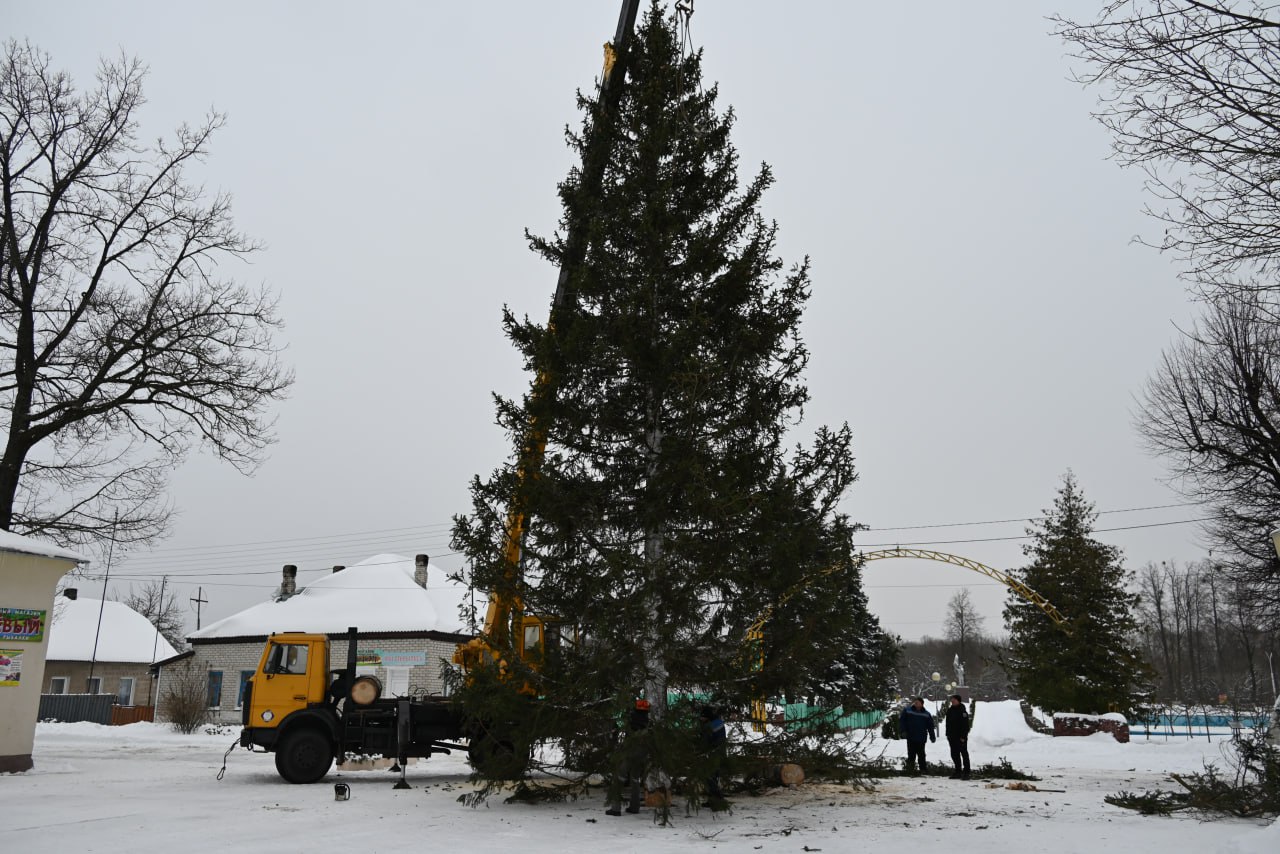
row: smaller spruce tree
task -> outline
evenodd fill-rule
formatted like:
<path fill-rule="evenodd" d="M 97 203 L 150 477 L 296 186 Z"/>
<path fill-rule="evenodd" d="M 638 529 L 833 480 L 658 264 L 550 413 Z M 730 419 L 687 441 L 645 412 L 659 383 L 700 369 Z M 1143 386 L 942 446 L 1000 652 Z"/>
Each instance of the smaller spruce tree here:
<path fill-rule="evenodd" d="M 999 657 L 1019 692 L 1030 702 L 1050 712 L 1063 711 L 1097 714 L 1118 711 L 1128 715 L 1138 709 L 1149 692 L 1152 673 L 1136 642 L 1137 626 L 1134 614 L 1138 597 L 1128 591 L 1128 578 L 1120 550 L 1091 537 L 1097 514 L 1085 499 L 1073 474 L 1068 470 L 1051 509 L 1027 530 L 1034 540 L 1022 548 L 1031 563 L 1011 573 L 1058 608 L 1070 626 L 1065 630 L 1057 626 L 1036 606 L 1011 589 L 1003 613 L 1009 640 Z"/>

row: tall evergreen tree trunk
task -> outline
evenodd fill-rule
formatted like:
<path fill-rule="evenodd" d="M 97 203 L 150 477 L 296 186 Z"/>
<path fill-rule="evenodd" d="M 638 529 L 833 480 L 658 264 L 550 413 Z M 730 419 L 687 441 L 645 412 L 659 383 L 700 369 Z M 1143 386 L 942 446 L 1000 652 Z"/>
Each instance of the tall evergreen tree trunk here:
<path fill-rule="evenodd" d="M 663 720 L 666 711 L 668 674 L 662 641 L 661 627 L 660 598 L 663 570 L 665 526 L 654 520 L 659 519 L 655 483 L 658 477 L 661 457 L 663 433 L 660 423 L 660 403 L 651 389 L 648 398 L 648 427 L 645 438 L 647 457 L 646 473 L 647 479 L 646 488 L 651 505 L 648 509 L 644 541 L 644 565 L 646 569 L 646 596 L 645 609 L 647 618 L 642 641 L 645 676 L 644 692 L 651 705 L 650 717 L 656 721 Z"/>

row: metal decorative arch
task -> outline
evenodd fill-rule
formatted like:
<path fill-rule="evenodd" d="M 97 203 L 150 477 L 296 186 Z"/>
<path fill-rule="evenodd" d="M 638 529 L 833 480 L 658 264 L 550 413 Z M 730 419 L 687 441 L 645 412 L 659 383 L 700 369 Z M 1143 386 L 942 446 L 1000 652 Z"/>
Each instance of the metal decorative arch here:
<path fill-rule="evenodd" d="M 897 548 L 866 552 L 861 555 L 865 562 L 884 559 L 903 558 L 929 560 L 951 564 L 971 570 L 996 580 L 1008 587 L 1041 610 L 1059 627 L 1070 633 L 1071 628 L 1066 618 L 1043 596 L 1009 574 L 971 559 L 951 554 L 929 550 L 897 547 Z"/>
<path fill-rule="evenodd" d="M 1072 632 L 1071 624 L 1046 598 L 1007 573 L 973 560 L 952 554 L 923 549 L 898 548 L 861 553 L 862 563 L 893 558 L 907 558 L 937 561 L 962 567 L 994 579 L 1010 588 L 1044 612 L 1056 625 L 1068 634 Z M 789 589 L 777 602 L 769 606 L 747 629 L 744 638 L 744 654 L 754 671 L 764 668 L 764 628 L 776 608 L 788 600 L 812 580 L 852 567 L 857 563 L 832 566 L 815 573 Z M 767 718 L 765 699 L 758 697 L 751 700 L 749 713 L 754 731 L 763 732 Z"/>

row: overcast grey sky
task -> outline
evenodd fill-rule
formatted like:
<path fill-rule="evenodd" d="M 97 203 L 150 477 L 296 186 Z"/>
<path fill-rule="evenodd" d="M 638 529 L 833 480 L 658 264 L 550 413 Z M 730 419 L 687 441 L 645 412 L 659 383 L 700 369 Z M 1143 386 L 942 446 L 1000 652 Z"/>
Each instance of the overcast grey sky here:
<path fill-rule="evenodd" d="M 278 290 L 297 387 L 279 411 L 279 443 L 252 479 L 208 458 L 193 459 L 172 480 L 180 517 L 168 542 L 115 564 L 118 576 L 168 575 L 184 601 L 204 585 L 206 623 L 267 597 L 284 562 L 301 566 L 300 582 L 381 551 L 426 552 L 451 570 L 446 523 L 469 507 L 467 483 L 511 451 L 494 424 L 490 392 L 519 393 L 529 381 L 498 327 L 502 304 L 541 318 L 547 311 L 557 273 L 527 250 L 522 231 L 551 232 L 560 216 L 554 188 L 571 163 L 562 128 L 577 121 L 573 90 L 592 86 L 617 18 L 619 0 L 368 3 L 3 2 L 4 29 L 45 49 L 87 89 L 99 56 L 125 52 L 150 66 L 142 136 L 150 140 L 213 107 L 230 115 L 199 178 L 233 194 L 237 224 L 268 246 L 235 274 Z M 889 4 L 697 0 L 692 31 L 724 106 L 734 106 L 744 175 L 766 160 L 777 178 L 763 209 L 779 222 L 784 259 L 813 258 L 813 293 L 803 330 L 812 354 L 806 433 L 819 424 L 851 423 L 861 476 L 845 503 L 852 517 L 876 528 L 1026 517 L 1048 506 L 1068 466 L 1100 511 L 1179 502 L 1131 429 L 1135 396 L 1162 349 L 1194 312 L 1171 260 L 1131 242 L 1159 225 L 1143 217 L 1141 177 L 1106 160 L 1109 138 L 1088 116 L 1096 95 L 1069 81 L 1070 64 L 1046 17 L 1056 11 L 1092 18 L 1103 0 Z M 996 631 L 1004 589 L 967 570 L 913 561 L 881 561 L 865 570 L 872 605 L 888 628 L 908 638 L 940 633 L 945 601 L 965 584 Z M 1128 565 L 1204 557 L 1192 524 L 1100 534 L 1126 551 Z M 865 545 L 1017 537 L 1024 523 L 863 533 Z M 935 545 L 1003 569 L 1021 564 L 1020 540 Z M 1196 507 L 1102 515 L 1100 529 L 1195 518 Z"/>

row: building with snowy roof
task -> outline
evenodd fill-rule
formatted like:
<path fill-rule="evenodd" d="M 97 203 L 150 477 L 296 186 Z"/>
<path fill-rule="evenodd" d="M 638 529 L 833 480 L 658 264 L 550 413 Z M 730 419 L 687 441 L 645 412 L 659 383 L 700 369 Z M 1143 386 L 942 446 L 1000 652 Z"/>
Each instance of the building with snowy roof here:
<path fill-rule="evenodd" d="M 334 567 L 331 573 L 298 589 L 295 565 L 284 566 L 280 589 L 272 598 L 209 625 L 187 636 L 191 651 L 158 663 L 160 707 L 158 717 L 165 719 L 165 672 L 179 667 L 204 671 L 211 721 L 239 723 L 247 681 L 257 667 L 267 638 L 273 633 L 290 632 L 324 633 L 332 640 L 330 670 L 346 667 L 348 627 L 357 627 L 359 672 L 377 675 L 384 685 L 384 696 L 443 694 L 442 668 L 449 667 L 455 646 L 473 637 L 460 612 L 470 596 L 468 588 L 451 580 L 423 554 L 412 559 L 396 554 L 378 554 L 349 567 Z"/>
<path fill-rule="evenodd" d="M 67 588 L 56 605 L 50 630 L 44 679 L 44 694 L 113 694 L 118 706 L 152 706 L 154 693 L 149 668 L 153 662 L 174 656 L 176 651 L 147 618 L 124 603 L 78 596 L 76 588 Z"/>

